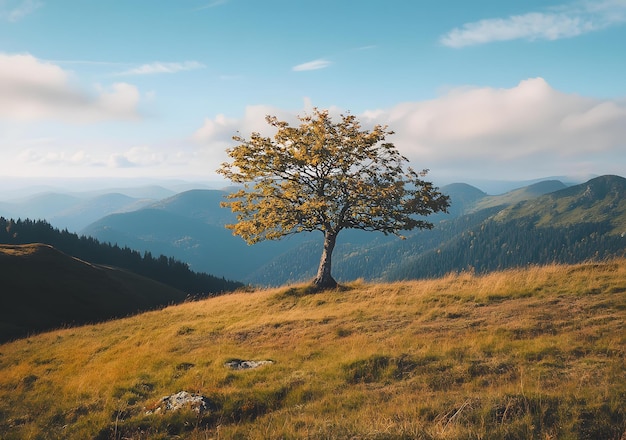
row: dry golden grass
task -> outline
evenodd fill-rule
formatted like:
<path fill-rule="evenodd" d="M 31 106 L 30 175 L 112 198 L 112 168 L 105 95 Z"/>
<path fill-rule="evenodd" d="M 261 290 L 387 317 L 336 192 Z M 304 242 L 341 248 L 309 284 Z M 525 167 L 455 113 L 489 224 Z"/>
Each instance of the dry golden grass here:
<path fill-rule="evenodd" d="M 626 435 L 626 330 L 626 260 L 599 264 L 537 267 L 479 276 L 470 274 L 450 275 L 441 279 L 387 284 L 352 283 L 343 289 L 309 295 L 299 286 L 230 295 L 181 305 L 99 325 L 59 330 L 0 346 L 0 439 L 45 438 L 231 438 L 502 439 L 619 439 Z M 145 415 L 161 397 L 183 390 L 205 394 L 215 403 L 214 410 L 201 416 L 191 413 Z M 234 358 L 259 360 L 270 359 L 276 363 L 249 371 L 230 371 L 223 363 Z"/>
<path fill-rule="evenodd" d="M 30 255 L 37 251 L 37 250 L 40 245 L 36 244 L 32 245 L 11 245 L 3 244 L 0 248 L 0 253 L 7 255 L 18 256 Z"/>

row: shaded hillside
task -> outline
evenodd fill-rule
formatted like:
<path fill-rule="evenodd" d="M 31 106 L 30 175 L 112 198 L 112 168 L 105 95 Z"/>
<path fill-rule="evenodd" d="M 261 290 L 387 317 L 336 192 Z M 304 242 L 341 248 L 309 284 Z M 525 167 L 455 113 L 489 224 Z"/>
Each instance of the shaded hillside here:
<path fill-rule="evenodd" d="M 535 439 L 618 440 L 626 434 L 626 372 L 624 368 L 626 307 L 626 259 L 598 264 L 537 267 L 478 276 L 466 273 L 437 279 L 387 284 L 352 283 L 345 288 L 306 295 L 300 286 L 225 295 L 97 325 L 60 330 L 0 345 L 0 432 L 3 439 L 60 438 L 65 440 L 170 439 L 265 439 L 496 440 Z M 190 393 L 201 404 L 176 411 L 164 405 L 163 396 L 178 395 L 180 391 Z M 272 361 L 258 368 L 235 370 L 229 366 L 233 360 Z"/>
<path fill-rule="evenodd" d="M 505 268 L 525 266 L 529 264 L 574 263 L 590 260 L 601 260 L 612 257 L 626 255 L 626 179 L 616 176 L 601 176 L 584 183 L 505 208 L 483 222 L 442 243 L 435 249 L 407 260 L 390 271 L 386 279 L 393 280 L 440 276 L 446 273 L 463 270 L 473 270 L 481 273 Z"/>
<path fill-rule="evenodd" d="M 0 217 L 0 243 L 13 244 L 46 243 L 68 254 L 92 263 L 116 266 L 164 283 L 192 295 L 211 295 L 233 290 L 243 285 L 239 282 L 231 281 L 202 272 L 191 271 L 187 264 L 162 254 L 141 253 L 128 247 L 121 247 L 116 245 L 104 244 L 93 238 L 82 236 L 66 231 L 60 231 L 44 221 L 18 220 L 10 220 Z"/>
<path fill-rule="evenodd" d="M 94 265 L 67 255 L 48 245 L 40 244 L 23 245 L 0 245 L 0 342 L 63 326 L 90 323 L 124 316 L 185 300 L 186 294 L 179 290 L 126 271 L 106 266 Z"/>
<path fill-rule="evenodd" d="M 83 229 L 80 233 L 97 238 L 101 241 L 152 253 L 170 255 L 189 264 L 192 269 L 246 282 L 251 280 L 247 277 L 278 256 L 307 240 L 310 234 L 301 234 L 281 241 L 265 242 L 249 247 L 241 237 L 233 236 L 231 231 L 225 228 L 225 224 L 236 222 L 235 218 L 229 209 L 220 207 L 220 203 L 228 193 L 216 190 L 194 190 L 178 194 L 137 211 L 106 216 Z"/>

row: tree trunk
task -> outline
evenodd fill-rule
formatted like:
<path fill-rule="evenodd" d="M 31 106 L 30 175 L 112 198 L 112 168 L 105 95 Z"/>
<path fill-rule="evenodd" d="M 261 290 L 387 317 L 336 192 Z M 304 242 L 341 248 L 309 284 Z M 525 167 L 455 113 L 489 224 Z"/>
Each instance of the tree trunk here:
<path fill-rule="evenodd" d="M 324 235 L 324 245 L 319 267 L 316 278 L 314 279 L 313 284 L 317 289 L 325 289 L 337 287 L 337 283 L 333 278 L 331 274 L 331 260 L 336 241 L 337 234 L 326 231 Z"/>

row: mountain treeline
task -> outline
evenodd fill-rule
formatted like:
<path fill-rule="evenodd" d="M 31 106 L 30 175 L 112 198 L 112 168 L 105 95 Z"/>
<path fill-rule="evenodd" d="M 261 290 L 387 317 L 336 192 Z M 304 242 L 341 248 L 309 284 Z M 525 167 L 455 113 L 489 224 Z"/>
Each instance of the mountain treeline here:
<path fill-rule="evenodd" d="M 102 243 L 92 237 L 82 236 L 67 231 L 54 228 L 47 222 L 43 220 L 20 219 L 16 220 L 0 217 L 0 244 L 18 244 L 41 243 L 50 245 L 67 254 L 94 264 L 115 266 L 160 282 L 176 288 L 192 296 L 208 296 L 231 291 L 243 286 L 244 283 L 228 280 L 204 273 L 200 273 L 190 270 L 187 264 L 170 257 L 162 255 L 155 257 L 149 252 L 140 253 L 127 247 L 120 247 L 116 244 Z"/>
<path fill-rule="evenodd" d="M 406 261 L 388 272 L 386 279 L 393 280 L 438 277 L 453 272 L 464 270 L 480 273 L 525 266 L 532 264 L 541 265 L 553 263 L 573 264 L 585 261 L 599 261 L 616 257 L 626 257 L 626 235 L 609 234 L 613 227 L 609 221 L 576 223 L 571 225 L 536 227 L 536 219 L 524 219 L 501 222 L 490 219 L 473 228 L 463 232 L 459 236 L 435 249 Z"/>

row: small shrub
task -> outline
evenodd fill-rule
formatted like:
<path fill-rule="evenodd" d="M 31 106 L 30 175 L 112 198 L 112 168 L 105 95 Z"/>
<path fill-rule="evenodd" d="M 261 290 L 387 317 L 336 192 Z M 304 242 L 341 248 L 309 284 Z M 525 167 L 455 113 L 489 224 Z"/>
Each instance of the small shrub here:
<path fill-rule="evenodd" d="M 412 376 L 415 370 L 428 364 L 433 360 L 429 357 L 420 358 L 404 354 L 397 357 L 393 357 L 378 355 L 371 356 L 370 358 L 356 361 L 344 366 L 344 371 L 347 382 L 351 384 L 378 382 L 385 379 L 397 381 L 406 379 Z"/>
<path fill-rule="evenodd" d="M 183 362 L 176 365 L 175 368 L 176 371 L 186 371 L 194 367 L 195 365 L 195 364 L 187 362 Z"/>
<path fill-rule="evenodd" d="M 177 332 L 177 335 L 181 336 L 183 335 L 187 335 L 192 333 L 196 330 L 192 327 L 186 326 L 181 326 Z"/>
<path fill-rule="evenodd" d="M 337 336 L 337 337 L 341 338 L 349 336 L 352 334 L 352 330 L 343 328 L 344 327 L 340 327 L 336 329 L 335 333 Z"/>
<path fill-rule="evenodd" d="M 470 364 L 467 369 L 468 374 L 470 378 L 475 378 L 479 377 L 484 376 L 490 373 L 491 371 L 490 367 L 483 362 L 479 360 L 473 360 Z"/>
<path fill-rule="evenodd" d="M 347 382 L 351 384 L 376 382 L 380 380 L 384 371 L 389 365 L 391 358 L 387 356 L 375 355 L 370 358 L 356 361 L 344 367 Z"/>
<path fill-rule="evenodd" d="M 256 390 L 252 392 L 238 394 L 227 396 L 224 400 L 220 415 L 222 419 L 237 423 L 252 421 L 259 417 L 264 415 L 269 412 L 280 408 L 289 390 L 285 388 L 280 388 L 276 390 Z"/>
<path fill-rule="evenodd" d="M 34 375 L 35 374 L 32 374 L 25 376 L 22 380 L 25 389 L 30 390 L 38 379 L 39 379 L 38 376 Z"/>
<path fill-rule="evenodd" d="M 604 404 L 594 408 L 586 408 L 579 413 L 576 429 L 579 435 L 579 440 L 606 439 L 621 439 L 625 437 L 622 435 L 626 433 L 626 412 L 624 408 L 620 409 L 611 409 L 608 405 Z"/>
<path fill-rule="evenodd" d="M 125 402 L 129 405 L 133 405 L 139 401 L 144 400 L 150 396 L 151 396 L 156 386 L 152 382 L 141 381 L 129 387 L 115 386 L 112 396 Z"/>

